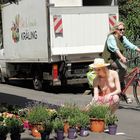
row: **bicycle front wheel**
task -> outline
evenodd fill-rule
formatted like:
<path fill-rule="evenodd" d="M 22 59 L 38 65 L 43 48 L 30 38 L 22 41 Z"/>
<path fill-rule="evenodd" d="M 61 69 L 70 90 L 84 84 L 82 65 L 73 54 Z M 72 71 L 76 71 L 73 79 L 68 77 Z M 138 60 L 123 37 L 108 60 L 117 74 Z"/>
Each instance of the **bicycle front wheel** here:
<path fill-rule="evenodd" d="M 140 102 L 138 96 L 138 92 L 139 84 L 137 80 L 134 84 L 133 82 L 133 94 L 137 104 L 140 105 Z"/>

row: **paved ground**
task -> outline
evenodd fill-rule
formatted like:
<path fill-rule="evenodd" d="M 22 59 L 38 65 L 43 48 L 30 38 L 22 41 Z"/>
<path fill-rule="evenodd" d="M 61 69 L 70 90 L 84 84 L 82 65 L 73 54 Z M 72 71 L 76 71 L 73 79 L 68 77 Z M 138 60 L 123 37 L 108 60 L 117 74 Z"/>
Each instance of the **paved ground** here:
<path fill-rule="evenodd" d="M 51 92 L 35 91 L 31 89 L 29 89 L 18 87 L 4 85 L 0 85 L 0 101 L 8 101 L 12 103 L 19 103 L 23 104 L 26 102 L 30 101 L 35 100 L 52 103 L 53 104 L 61 104 L 67 102 L 72 102 L 77 104 L 82 107 L 83 106 L 87 104 L 90 100 L 91 99 L 91 95 L 82 95 L 82 93 L 78 93 L 77 89 L 74 90 L 77 92 L 71 93 L 71 92 L 55 94 Z M 140 107 L 136 105 L 135 101 L 134 100 L 133 104 L 129 105 L 124 102 L 120 102 L 120 107 L 117 111 L 116 113 L 119 119 L 118 126 L 117 134 L 114 136 L 112 136 L 107 133 L 96 133 L 90 132 L 89 136 L 84 138 L 80 136 L 78 136 L 76 140 L 124 140 L 139 140 L 140 138 Z M 22 133 L 22 140 L 32 140 L 37 139 L 30 135 L 30 131 L 26 130 L 25 133 Z M 132 89 L 131 86 L 127 92 L 130 97 L 132 97 Z M 52 134 L 50 138 L 50 140 L 53 140 L 54 138 L 54 134 Z M 68 140 L 67 136 L 66 135 L 65 140 Z M 10 140 L 9 135 L 7 139 L 8 140 Z"/>

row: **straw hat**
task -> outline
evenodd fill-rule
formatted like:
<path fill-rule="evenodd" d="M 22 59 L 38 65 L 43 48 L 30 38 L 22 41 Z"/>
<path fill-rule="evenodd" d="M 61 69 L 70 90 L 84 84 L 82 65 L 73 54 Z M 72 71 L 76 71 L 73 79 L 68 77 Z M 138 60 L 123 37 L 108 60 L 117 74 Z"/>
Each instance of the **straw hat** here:
<path fill-rule="evenodd" d="M 110 65 L 110 63 L 105 63 L 104 59 L 102 58 L 95 58 L 94 61 L 94 63 L 93 63 L 88 66 L 91 68 L 96 68 L 105 67 Z"/>

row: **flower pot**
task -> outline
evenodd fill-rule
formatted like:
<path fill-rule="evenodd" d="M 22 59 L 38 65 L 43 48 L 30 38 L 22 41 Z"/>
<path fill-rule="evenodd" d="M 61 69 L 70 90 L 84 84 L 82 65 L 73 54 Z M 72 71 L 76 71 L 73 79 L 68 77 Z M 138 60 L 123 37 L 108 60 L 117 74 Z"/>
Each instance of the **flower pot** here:
<path fill-rule="evenodd" d="M 88 128 L 81 128 L 80 131 L 80 136 L 84 137 L 89 135 L 89 133 L 87 129 Z"/>
<path fill-rule="evenodd" d="M 35 126 L 32 126 L 31 131 L 32 136 L 37 137 L 35 138 L 40 138 L 41 136 L 41 134 L 40 134 Z"/>
<path fill-rule="evenodd" d="M 21 134 L 19 133 L 14 133 L 10 135 L 11 140 L 21 140 Z"/>
<path fill-rule="evenodd" d="M 90 130 L 93 132 L 104 132 L 105 126 L 105 121 L 101 119 L 90 119 Z"/>
<path fill-rule="evenodd" d="M 7 136 L 8 135 L 0 135 L 0 140 L 6 140 Z"/>
<path fill-rule="evenodd" d="M 76 130 L 76 128 L 69 128 L 68 131 L 68 138 L 71 139 L 76 139 L 77 135 Z"/>
<path fill-rule="evenodd" d="M 65 122 L 64 123 L 64 133 L 66 133 L 67 135 L 69 127 L 69 123 L 67 121 Z"/>
<path fill-rule="evenodd" d="M 50 132 L 44 131 L 46 132 L 42 132 L 41 135 L 41 140 L 49 140 L 50 134 Z"/>
<path fill-rule="evenodd" d="M 56 133 L 56 140 L 63 140 L 64 138 L 64 131 L 62 130 L 58 130 Z"/>
<path fill-rule="evenodd" d="M 108 125 L 109 133 L 111 135 L 115 135 L 117 131 L 117 125 L 116 124 L 114 125 Z"/>

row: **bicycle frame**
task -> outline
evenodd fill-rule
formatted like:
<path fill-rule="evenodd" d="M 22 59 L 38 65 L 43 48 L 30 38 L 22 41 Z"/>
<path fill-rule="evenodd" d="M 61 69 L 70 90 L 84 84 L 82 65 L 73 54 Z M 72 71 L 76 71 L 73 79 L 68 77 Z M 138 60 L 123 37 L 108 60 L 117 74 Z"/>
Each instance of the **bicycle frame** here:
<path fill-rule="evenodd" d="M 140 87 L 140 84 L 139 77 L 138 77 L 140 73 L 140 69 L 137 67 L 135 67 L 130 73 L 126 75 L 124 80 L 125 80 L 125 82 L 127 82 L 124 89 L 122 91 L 123 95 L 125 93 L 128 88 L 131 84 L 132 82 L 137 81 Z M 128 81 L 126 81 L 127 80 L 128 77 Z"/>

